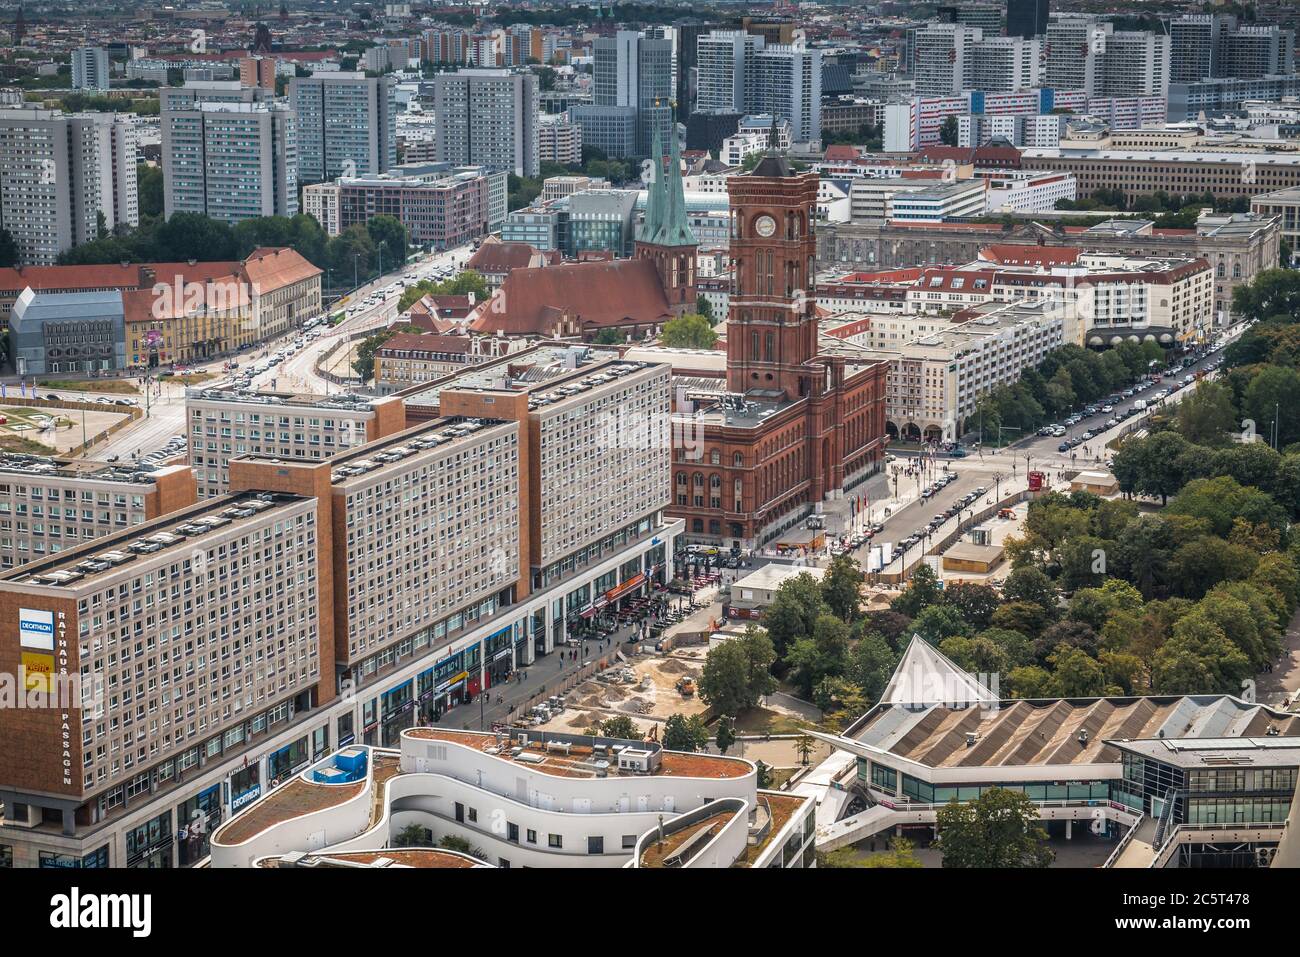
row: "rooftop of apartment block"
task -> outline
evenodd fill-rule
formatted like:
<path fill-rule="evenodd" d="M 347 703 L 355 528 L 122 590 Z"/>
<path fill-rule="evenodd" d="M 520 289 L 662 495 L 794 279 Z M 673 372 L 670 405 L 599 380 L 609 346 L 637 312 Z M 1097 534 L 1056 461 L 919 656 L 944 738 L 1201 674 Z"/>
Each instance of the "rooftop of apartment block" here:
<path fill-rule="evenodd" d="M 466 854 L 435 848 L 385 848 L 379 850 L 308 853 L 296 852 L 256 859 L 254 865 L 261 868 L 314 868 L 331 869 L 364 868 L 469 868 L 493 866 Z"/>
<path fill-rule="evenodd" d="M 208 535 L 247 523 L 305 501 L 303 496 L 281 493 L 248 491 L 203 501 L 153 520 L 0 574 L 0 584 L 11 586 L 78 587 L 95 578 L 138 560 L 164 551 L 189 552 Z"/>
<path fill-rule="evenodd" d="M 0 475 L 22 475 L 32 479 L 51 478 L 74 480 L 88 480 L 129 484 L 154 484 L 160 476 L 179 471 L 183 466 L 167 466 L 157 467 L 141 464 L 119 464 L 90 460 L 65 458 L 14 452 L 0 452 Z"/>
<path fill-rule="evenodd" d="M 625 777 L 652 774 L 662 776 L 721 779 L 745 777 L 753 771 L 753 765 L 742 759 L 717 755 L 668 751 L 655 742 L 603 739 L 580 735 L 552 733 L 530 733 L 516 737 L 512 734 L 464 731 L 429 727 L 417 727 L 403 732 L 403 738 L 449 742 L 480 751 L 495 758 L 551 776 L 575 778 Z M 633 752 L 647 756 L 651 771 L 630 771 L 620 768 L 620 757 Z"/>
<path fill-rule="evenodd" d="M 186 389 L 186 399 L 240 404 L 252 406 L 264 406 L 356 412 L 370 412 L 375 405 L 390 400 L 346 392 L 327 394 L 281 392 L 265 390 L 252 390 L 215 386 L 211 387 L 195 386 Z"/>

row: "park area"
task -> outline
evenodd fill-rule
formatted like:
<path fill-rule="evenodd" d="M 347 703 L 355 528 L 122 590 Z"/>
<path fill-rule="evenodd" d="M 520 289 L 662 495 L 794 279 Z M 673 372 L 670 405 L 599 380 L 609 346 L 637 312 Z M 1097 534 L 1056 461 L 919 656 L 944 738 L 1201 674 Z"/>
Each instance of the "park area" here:
<path fill-rule="evenodd" d="M 61 454 L 82 444 L 84 435 L 94 436 L 123 420 L 127 415 L 118 407 L 107 407 L 103 410 L 75 410 L 50 407 L 0 406 L 0 450 L 33 454 Z"/>

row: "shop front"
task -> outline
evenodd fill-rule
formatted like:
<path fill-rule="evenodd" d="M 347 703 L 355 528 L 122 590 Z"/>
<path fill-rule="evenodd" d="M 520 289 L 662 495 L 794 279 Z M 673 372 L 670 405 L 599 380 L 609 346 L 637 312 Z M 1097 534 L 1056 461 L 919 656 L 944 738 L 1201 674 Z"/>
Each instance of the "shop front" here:
<path fill-rule="evenodd" d="M 209 836 L 223 821 L 222 789 L 220 784 L 215 784 L 176 807 L 177 830 L 176 834 L 178 865 L 182 867 L 192 866 L 209 855 Z M 260 788 L 256 783 L 258 776 L 258 763 L 253 763 L 231 776 L 232 815 L 260 795 Z M 237 803 L 235 795 L 240 795 Z"/>
<path fill-rule="evenodd" d="M 439 721 L 444 713 L 463 701 L 469 673 L 465 666 L 466 654 L 462 651 L 447 657 L 435 664 L 433 671 L 433 686 L 428 702 L 422 705 L 425 714 L 433 721 Z"/>
<path fill-rule="evenodd" d="M 414 726 L 416 718 L 414 691 L 414 682 L 409 681 L 380 695 L 381 709 L 382 746 L 391 748 L 399 746 L 401 732 Z"/>
<path fill-rule="evenodd" d="M 259 762 L 249 762 L 232 774 L 229 781 L 229 789 L 231 813 L 234 814 L 260 797 L 262 792 Z"/>
<path fill-rule="evenodd" d="M 508 626 L 483 639 L 485 690 L 506 681 L 513 668 L 514 662 L 513 655 L 515 626 Z"/>
<path fill-rule="evenodd" d="M 304 769 L 310 762 L 310 753 L 308 747 L 308 737 L 304 736 L 272 753 L 267 757 L 267 774 L 270 779 L 270 787 L 273 789 L 293 775 Z"/>
<path fill-rule="evenodd" d="M 160 869 L 170 869 L 172 865 L 172 849 L 174 841 L 171 811 L 166 811 L 156 817 L 126 832 L 126 867 L 131 868 Z"/>

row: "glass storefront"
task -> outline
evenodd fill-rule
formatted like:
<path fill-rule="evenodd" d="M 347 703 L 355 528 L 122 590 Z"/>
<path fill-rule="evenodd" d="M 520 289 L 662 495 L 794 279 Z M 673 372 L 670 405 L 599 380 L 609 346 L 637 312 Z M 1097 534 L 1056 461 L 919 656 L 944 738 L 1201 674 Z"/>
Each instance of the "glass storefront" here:
<path fill-rule="evenodd" d="M 380 697 L 381 704 L 382 746 L 390 748 L 399 747 L 401 731 L 414 726 L 416 713 L 413 682 L 407 681 L 398 687 L 384 693 Z"/>
<path fill-rule="evenodd" d="M 178 862 L 181 867 L 191 866 L 207 856 L 210 849 L 210 835 L 223 821 L 223 807 L 221 797 L 221 786 L 217 783 L 177 807 L 177 832 Z M 232 796 L 237 793 L 234 786 L 235 777 L 252 772 L 252 779 L 256 781 L 258 766 L 251 763 L 249 768 L 243 769 L 232 776 Z M 249 798 L 237 806 L 236 811 L 254 798 Z"/>
<path fill-rule="evenodd" d="M 126 867 L 131 868 L 167 869 L 172 867 L 172 847 L 174 840 L 171 811 L 167 811 L 126 833 Z"/>
<path fill-rule="evenodd" d="M 304 736 L 269 755 L 267 761 L 267 773 L 271 780 L 273 787 L 301 769 L 309 762 L 308 739 Z"/>
<path fill-rule="evenodd" d="M 232 774 L 230 780 L 230 801 L 232 813 L 236 813 L 244 807 L 261 797 L 260 767 L 258 763 L 251 763 Z M 182 822 L 188 818 L 181 818 Z"/>

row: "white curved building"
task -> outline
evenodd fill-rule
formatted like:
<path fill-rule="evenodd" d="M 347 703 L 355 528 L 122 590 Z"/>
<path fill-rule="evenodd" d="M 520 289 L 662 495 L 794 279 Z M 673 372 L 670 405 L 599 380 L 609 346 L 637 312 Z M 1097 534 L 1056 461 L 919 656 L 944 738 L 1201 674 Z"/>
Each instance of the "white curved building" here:
<path fill-rule="evenodd" d="M 679 866 L 812 867 L 813 800 L 757 788 L 757 766 L 741 758 L 663 750 L 659 743 L 546 732 L 481 733 L 417 726 L 402 733 L 400 752 L 356 746 L 342 749 L 288 781 L 218 829 L 211 839 L 213 867 L 298 866 L 391 866 L 402 861 L 384 848 L 433 847 L 449 836 L 469 844 L 473 858 L 500 867 L 675 867 Z M 422 866 L 464 866 L 440 861 Z"/>

